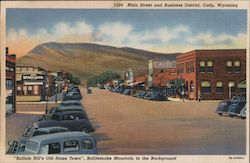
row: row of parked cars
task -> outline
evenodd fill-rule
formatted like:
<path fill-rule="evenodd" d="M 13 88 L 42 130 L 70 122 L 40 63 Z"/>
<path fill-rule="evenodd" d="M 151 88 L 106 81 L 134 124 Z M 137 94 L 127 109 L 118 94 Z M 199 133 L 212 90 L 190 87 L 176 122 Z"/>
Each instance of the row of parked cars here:
<path fill-rule="evenodd" d="M 167 96 L 165 92 L 163 91 L 165 90 L 147 90 L 149 91 L 143 90 L 139 90 L 127 87 L 128 88 L 124 87 L 120 87 L 118 86 L 116 87 L 110 88 L 108 89 L 112 92 L 119 93 L 126 95 L 131 95 L 131 96 L 140 98 L 150 100 L 161 101 L 165 101 L 167 100 Z"/>
<path fill-rule="evenodd" d="M 225 115 L 229 115 L 231 117 L 237 116 L 243 119 L 247 118 L 246 117 L 246 98 L 243 96 L 236 96 L 229 100 L 221 101 L 218 106 L 217 108 L 217 112 L 220 116 Z"/>
<path fill-rule="evenodd" d="M 90 133 L 95 131 L 88 117 L 84 107 L 81 102 L 82 96 L 78 87 L 73 85 L 72 85 L 67 93 L 64 94 L 63 100 L 59 107 L 53 107 L 37 121 L 28 126 L 25 130 L 23 136 L 19 140 L 11 141 L 9 143 L 9 148 L 6 154 L 72 154 L 97 154 L 97 146 L 95 138 Z"/>

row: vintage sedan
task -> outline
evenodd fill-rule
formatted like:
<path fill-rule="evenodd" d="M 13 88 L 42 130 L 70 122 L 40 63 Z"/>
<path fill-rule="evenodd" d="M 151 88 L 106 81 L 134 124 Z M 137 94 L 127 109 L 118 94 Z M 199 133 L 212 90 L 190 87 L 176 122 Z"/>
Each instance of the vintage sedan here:
<path fill-rule="evenodd" d="M 228 109 L 230 105 L 232 102 L 231 100 L 224 100 L 226 101 L 221 101 L 218 106 L 216 110 L 217 113 L 221 116 L 224 114 L 228 114 Z"/>
<path fill-rule="evenodd" d="M 144 99 L 152 100 L 159 101 L 164 101 L 168 98 L 160 92 L 149 92 L 145 94 Z"/>
<path fill-rule="evenodd" d="M 82 105 L 81 101 L 77 100 L 67 100 L 69 101 L 64 101 L 59 105 L 62 106 L 82 106 Z"/>
<path fill-rule="evenodd" d="M 90 132 L 94 132 L 95 130 L 92 126 L 90 122 L 86 113 L 82 111 L 69 111 L 65 112 L 56 112 L 47 116 L 45 120 L 41 120 L 34 123 L 34 126 L 39 128 L 42 127 L 46 127 L 59 126 L 64 127 L 71 131 L 85 131 L 86 133 Z"/>
<path fill-rule="evenodd" d="M 73 154 L 97 154 L 97 147 L 95 138 L 87 133 L 74 131 L 75 132 L 68 132 L 58 133 L 46 135 L 37 136 L 33 137 L 28 140 L 27 139 L 26 147 L 24 152 L 17 153 L 17 154 L 34 155 L 60 154 L 63 155 L 68 154 L 72 155 Z"/>
<path fill-rule="evenodd" d="M 230 105 L 228 111 L 230 117 L 233 117 L 238 115 L 239 113 L 240 115 L 241 110 L 245 107 L 246 103 L 246 101 L 238 101 L 240 102 L 235 102 Z"/>
<path fill-rule="evenodd" d="M 25 130 L 23 135 L 19 140 L 9 141 L 8 143 L 10 147 L 9 148 L 7 152 L 7 154 L 16 154 L 14 153 L 24 151 L 26 145 L 26 141 L 30 138 L 35 136 L 49 134 L 63 132 L 67 132 L 68 130 L 67 128 L 61 127 L 53 127 L 37 128 L 33 126 L 35 125 L 29 125 Z"/>

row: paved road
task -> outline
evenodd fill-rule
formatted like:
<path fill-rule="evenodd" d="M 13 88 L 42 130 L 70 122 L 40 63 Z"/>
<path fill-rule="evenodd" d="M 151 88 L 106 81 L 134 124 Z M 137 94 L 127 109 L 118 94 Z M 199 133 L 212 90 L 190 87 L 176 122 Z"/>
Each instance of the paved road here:
<path fill-rule="evenodd" d="M 145 100 L 110 92 L 106 90 L 93 89 L 93 94 L 86 94 L 86 90 L 83 88 L 82 93 L 84 97 L 83 103 L 92 122 L 97 129 L 95 135 L 98 141 L 99 154 L 193 154 L 212 154 L 216 155 L 221 154 L 245 154 L 246 134 L 246 121 L 237 118 L 223 117 L 218 116 L 215 112 L 218 102 L 161 102 Z"/>
<path fill-rule="evenodd" d="M 82 101 L 93 126 L 98 130 L 93 134 L 96 138 L 98 143 L 98 149 L 100 154 L 170 154 L 174 155 L 181 154 L 203 155 L 210 154 L 216 155 L 221 154 L 231 155 L 236 154 L 245 154 L 246 134 L 246 121 L 237 118 L 221 117 L 214 112 L 218 102 L 173 102 L 169 101 L 165 102 L 150 101 L 110 92 L 106 90 L 94 89 L 92 94 L 86 94 L 86 88 L 82 90 L 83 99 Z M 17 107 L 18 114 L 14 114 L 6 118 L 6 145 L 8 140 L 15 139 L 21 136 L 27 124 L 31 123 L 37 120 L 44 111 L 45 104 L 18 104 Z M 50 106 L 59 104 L 48 104 Z M 25 112 L 30 114 L 20 114 Z"/>

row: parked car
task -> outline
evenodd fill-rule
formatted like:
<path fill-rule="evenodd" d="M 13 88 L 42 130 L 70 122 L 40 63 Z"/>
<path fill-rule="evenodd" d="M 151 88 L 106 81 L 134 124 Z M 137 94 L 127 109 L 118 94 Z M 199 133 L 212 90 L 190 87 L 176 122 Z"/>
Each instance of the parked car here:
<path fill-rule="evenodd" d="M 48 127 L 59 126 L 64 127 L 71 131 L 85 131 L 86 133 L 90 132 L 94 132 L 95 130 L 92 126 L 88 118 L 86 113 L 81 111 L 69 111 L 65 112 L 56 112 L 52 114 L 46 115 L 44 116 L 47 117 L 43 119 L 34 123 L 34 126 L 38 128 L 44 127 Z"/>
<path fill-rule="evenodd" d="M 133 96 L 135 97 L 144 98 L 144 96 L 148 93 L 145 91 L 140 91 L 136 92 Z"/>
<path fill-rule="evenodd" d="M 83 132 L 78 132 L 74 131 L 76 132 L 68 132 L 58 133 L 46 135 L 36 136 L 31 138 L 27 140 L 26 147 L 24 152 L 17 153 L 17 154 L 34 155 L 60 154 L 62 155 L 65 154 L 97 154 L 97 147 L 95 138 L 92 136 Z"/>
<path fill-rule="evenodd" d="M 231 100 L 232 101 L 246 101 L 246 97 L 242 95 L 237 95 L 239 96 L 233 96 Z"/>
<path fill-rule="evenodd" d="M 245 101 L 241 101 L 239 102 L 235 102 L 230 105 L 228 111 L 230 117 L 233 117 L 238 115 L 239 113 L 240 115 L 241 110 L 245 107 L 246 103 Z"/>
<path fill-rule="evenodd" d="M 77 100 L 67 100 L 69 101 L 64 101 L 59 105 L 64 106 L 82 106 L 82 105 L 81 101 Z"/>
<path fill-rule="evenodd" d="M 131 95 L 133 90 L 131 89 L 125 89 L 122 93 L 122 94 L 127 95 Z"/>
<path fill-rule="evenodd" d="M 246 119 L 246 105 L 245 105 L 238 116 L 243 119 Z"/>
<path fill-rule="evenodd" d="M 217 112 L 221 117 L 223 114 L 228 114 L 228 108 L 232 102 L 233 101 L 227 100 L 223 101 L 221 101 L 218 106 L 217 109 L 216 113 Z"/>
<path fill-rule="evenodd" d="M 81 106 L 61 106 L 57 107 L 52 107 L 49 112 L 49 114 L 52 114 L 56 112 L 67 111 L 84 111 L 84 108 Z"/>
<path fill-rule="evenodd" d="M 20 152 L 25 150 L 26 142 L 28 139 L 34 136 L 49 134 L 63 132 L 67 132 L 68 130 L 67 128 L 61 127 L 50 127 L 40 128 L 36 128 L 32 125 L 29 125 L 25 130 L 23 136 L 17 140 L 12 141 L 8 142 L 9 146 L 10 146 L 7 152 L 7 154 L 15 154 L 16 152 Z"/>
<path fill-rule="evenodd" d="M 160 92 L 149 92 L 145 94 L 144 98 L 149 100 L 164 101 L 168 98 Z"/>
<path fill-rule="evenodd" d="M 71 92 L 71 93 L 64 95 L 63 100 L 63 101 L 74 100 L 81 100 L 82 98 L 81 94 L 76 92 Z"/>

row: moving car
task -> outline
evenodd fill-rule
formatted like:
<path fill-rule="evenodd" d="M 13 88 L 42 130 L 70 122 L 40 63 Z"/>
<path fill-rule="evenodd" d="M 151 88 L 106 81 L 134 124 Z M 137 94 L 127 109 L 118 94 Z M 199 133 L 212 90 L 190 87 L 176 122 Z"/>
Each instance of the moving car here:
<path fill-rule="evenodd" d="M 88 118 L 86 113 L 82 111 L 69 111 L 65 112 L 56 112 L 47 116 L 45 121 L 45 119 L 36 122 L 35 121 L 34 126 L 39 128 L 44 127 L 48 127 L 59 126 L 64 127 L 71 131 L 85 131 L 86 133 L 90 132 L 94 132 L 95 130 L 92 126 Z"/>
<path fill-rule="evenodd" d="M 65 132 L 46 135 L 36 136 L 29 139 L 26 144 L 25 150 L 26 151 L 22 152 L 16 154 L 37 155 L 58 154 L 97 154 L 97 150 L 96 141 L 94 137 L 90 135 L 83 132 L 79 132 L 74 131 L 76 132 Z"/>
<path fill-rule="evenodd" d="M 34 136 L 49 134 L 63 132 L 67 132 L 68 130 L 67 128 L 61 127 L 50 127 L 40 128 L 36 128 L 32 125 L 29 125 L 25 130 L 23 135 L 19 140 L 11 141 L 8 142 L 9 146 L 10 146 L 7 152 L 7 154 L 15 154 L 13 153 L 24 151 L 26 145 L 26 141 L 30 138 Z"/>
<path fill-rule="evenodd" d="M 122 93 L 122 94 L 127 95 L 131 95 L 132 93 L 132 89 L 125 89 Z"/>
<path fill-rule="evenodd" d="M 241 110 L 245 107 L 246 103 L 245 101 L 241 101 L 239 102 L 235 102 L 230 105 L 228 109 L 229 116 L 231 117 L 236 116 L 239 114 L 240 114 Z"/>

